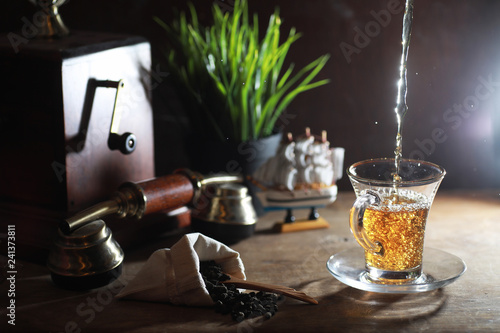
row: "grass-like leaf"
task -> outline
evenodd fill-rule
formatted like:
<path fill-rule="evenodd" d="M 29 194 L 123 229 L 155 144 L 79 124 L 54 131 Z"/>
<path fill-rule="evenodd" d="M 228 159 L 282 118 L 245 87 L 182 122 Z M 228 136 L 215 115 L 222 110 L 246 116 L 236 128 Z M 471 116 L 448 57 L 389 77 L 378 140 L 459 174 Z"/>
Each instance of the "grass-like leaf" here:
<path fill-rule="evenodd" d="M 268 26 L 264 36 L 260 40 L 257 14 L 249 15 L 247 0 L 235 0 L 233 12 L 224 12 L 215 4 L 212 9 L 213 25 L 204 28 L 199 22 L 194 6 L 189 4 L 190 20 L 184 12 L 170 26 L 158 18 L 154 19 L 167 33 L 175 45 L 165 56 L 171 73 L 192 97 L 198 106 L 198 111 L 191 116 L 196 128 L 212 134 L 220 140 L 238 142 L 261 138 L 270 135 L 279 117 L 298 94 L 328 83 L 328 79 L 312 82 L 328 61 L 329 55 L 323 55 L 295 73 L 293 63 L 284 71 L 285 60 L 291 46 L 301 35 L 292 28 L 286 38 L 281 42 L 281 20 L 278 9 L 270 16 Z"/>

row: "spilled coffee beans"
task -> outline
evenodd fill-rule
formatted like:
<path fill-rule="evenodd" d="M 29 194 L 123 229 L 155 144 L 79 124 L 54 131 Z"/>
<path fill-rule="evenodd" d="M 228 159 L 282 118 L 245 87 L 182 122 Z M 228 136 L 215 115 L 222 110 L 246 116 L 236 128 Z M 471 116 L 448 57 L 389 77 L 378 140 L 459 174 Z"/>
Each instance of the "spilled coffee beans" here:
<path fill-rule="evenodd" d="M 229 280 L 229 276 L 223 273 L 221 266 L 213 261 L 200 261 L 200 272 L 205 282 L 206 288 L 215 304 L 215 312 L 223 314 L 231 314 L 233 320 L 240 322 L 248 318 L 263 316 L 267 319 L 271 318 L 278 310 L 277 302 L 279 297 L 272 293 L 260 292 L 240 293 L 234 285 L 230 284 L 222 284 L 221 281 Z"/>

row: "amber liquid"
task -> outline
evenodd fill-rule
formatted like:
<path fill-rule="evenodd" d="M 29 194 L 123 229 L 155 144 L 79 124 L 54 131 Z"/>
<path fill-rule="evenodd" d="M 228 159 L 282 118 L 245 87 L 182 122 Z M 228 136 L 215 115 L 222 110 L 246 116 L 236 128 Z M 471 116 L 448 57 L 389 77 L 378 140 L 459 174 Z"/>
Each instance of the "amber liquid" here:
<path fill-rule="evenodd" d="M 424 241 L 425 226 L 429 208 L 427 200 L 423 195 L 408 191 L 404 191 L 400 189 L 397 194 L 391 194 L 383 198 L 383 202 L 378 206 L 370 206 L 366 209 L 363 220 L 363 225 L 367 235 L 373 242 L 381 245 L 383 249 L 381 255 L 366 251 L 365 256 L 367 265 L 378 269 L 390 271 L 404 271 L 417 268 L 421 265 Z"/>
<path fill-rule="evenodd" d="M 397 182 L 401 181 L 400 172 L 400 163 L 402 156 L 402 127 L 404 118 L 408 110 L 406 102 L 407 88 L 407 61 L 410 42 L 413 17 L 414 0 L 406 0 L 405 11 L 403 19 L 402 46 L 402 52 L 400 64 L 400 77 L 398 83 L 398 88 L 396 108 L 395 109 L 397 124 L 396 147 L 394 152 L 395 156 L 395 170 L 393 177 L 396 187 L 398 186 Z"/>

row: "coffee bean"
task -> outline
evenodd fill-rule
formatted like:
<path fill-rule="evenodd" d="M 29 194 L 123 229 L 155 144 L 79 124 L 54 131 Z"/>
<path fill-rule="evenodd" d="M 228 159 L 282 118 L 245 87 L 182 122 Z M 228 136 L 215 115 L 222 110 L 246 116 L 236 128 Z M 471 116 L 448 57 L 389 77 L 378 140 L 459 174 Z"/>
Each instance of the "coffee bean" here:
<path fill-rule="evenodd" d="M 266 319 L 270 318 L 277 312 L 278 308 L 277 304 L 279 297 L 274 294 L 260 291 L 256 293 L 255 292 L 245 293 L 240 293 L 234 284 L 222 284 L 221 281 L 229 280 L 229 276 L 223 273 L 221 266 L 213 261 L 200 261 L 200 272 L 205 283 L 206 288 L 214 302 L 216 312 L 223 314 L 230 314 L 233 320 L 240 322 L 247 318 L 252 318 L 262 316 Z"/>

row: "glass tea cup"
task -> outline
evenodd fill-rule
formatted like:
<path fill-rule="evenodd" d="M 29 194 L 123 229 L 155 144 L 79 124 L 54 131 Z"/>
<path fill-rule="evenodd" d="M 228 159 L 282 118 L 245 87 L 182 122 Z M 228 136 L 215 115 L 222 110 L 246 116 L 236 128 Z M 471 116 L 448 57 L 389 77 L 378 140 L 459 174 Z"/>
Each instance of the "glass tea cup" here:
<path fill-rule="evenodd" d="M 422 273 L 422 262 L 425 228 L 428 214 L 438 188 L 446 172 L 443 168 L 432 163 L 418 160 L 402 159 L 400 163 L 397 182 L 393 179 L 396 172 L 395 160 L 388 158 L 360 161 L 349 167 L 347 172 L 356 195 L 356 199 L 350 213 L 350 227 L 355 238 L 365 251 L 366 280 L 373 283 L 394 284 L 417 283 L 426 278 Z"/>

